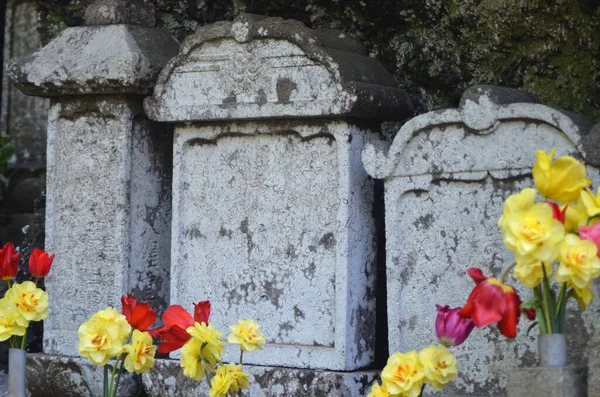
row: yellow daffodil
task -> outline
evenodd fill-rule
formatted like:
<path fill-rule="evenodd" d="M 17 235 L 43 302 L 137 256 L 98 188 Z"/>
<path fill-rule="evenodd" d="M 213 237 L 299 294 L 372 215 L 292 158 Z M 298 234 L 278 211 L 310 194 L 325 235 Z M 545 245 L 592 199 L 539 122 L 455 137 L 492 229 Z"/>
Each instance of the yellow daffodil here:
<path fill-rule="evenodd" d="M 44 320 L 48 315 L 48 294 L 41 289 L 36 287 L 35 283 L 28 281 L 14 284 L 6 293 L 4 297 L 8 300 L 7 305 L 14 305 L 20 316 L 28 322 Z M 15 318 L 16 322 L 20 322 L 20 325 L 25 325 L 24 321 Z"/>
<path fill-rule="evenodd" d="M 99 311 L 92 316 L 97 317 L 118 325 L 119 333 L 119 337 L 122 343 L 128 338 L 131 331 L 131 327 L 127 320 L 125 316 L 112 307 L 105 308 L 107 309 Z"/>
<path fill-rule="evenodd" d="M 230 363 L 226 365 L 222 365 L 218 367 L 214 376 L 210 381 L 211 387 L 209 393 L 209 397 L 226 397 L 228 393 L 232 393 L 241 389 L 245 389 L 249 388 L 248 375 L 242 371 L 242 366 Z"/>
<path fill-rule="evenodd" d="M 391 395 L 400 395 L 408 397 L 419 397 L 421 385 L 424 375 L 423 369 L 419 360 L 419 354 L 415 351 L 411 351 L 407 353 L 395 353 L 389 357 L 387 363 L 382 372 L 381 377 L 383 383 Z"/>
<path fill-rule="evenodd" d="M 112 358 L 122 353 L 123 349 L 123 341 L 120 335 L 120 325 L 116 322 L 112 322 L 98 316 L 92 316 L 92 318 L 80 326 L 78 331 L 79 341 L 78 350 L 80 355 L 88 359 L 98 366 L 103 366 Z"/>
<path fill-rule="evenodd" d="M 588 189 L 586 189 L 581 192 L 580 199 L 581 204 L 585 207 L 587 217 L 595 217 L 600 215 L 600 187 L 597 192 L 595 196 L 592 191 Z"/>
<path fill-rule="evenodd" d="M 558 245 L 565 235 L 564 225 L 553 217 L 553 211 L 551 206 L 546 203 L 542 202 L 535 204 L 526 210 L 513 212 L 509 213 L 503 222 L 502 226 L 504 233 L 503 240 L 506 247 L 515 253 L 518 262 L 532 262 L 536 261 L 551 262 L 556 258 L 558 251 Z"/>
<path fill-rule="evenodd" d="M 234 392 L 243 389 L 250 389 L 250 384 L 248 378 L 248 374 L 242 371 L 242 365 L 237 365 L 234 363 L 230 363 L 226 365 L 228 371 L 231 375 L 233 377 L 233 381 L 229 389 Z"/>
<path fill-rule="evenodd" d="M 587 287 L 592 280 L 600 275 L 600 260 L 597 256 L 597 247 L 593 242 L 586 240 L 582 240 L 577 236 L 573 234 L 568 234 L 560 246 L 559 259 L 559 265 L 554 278 L 560 283 L 567 283 L 572 286 L 581 290 Z"/>
<path fill-rule="evenodd" d="M 151 336 L 148 332 L 143 332 L 136 329 L 133 331 L 131 344 L 124 346 L 124 350 L 127 354 L 124 361 L 124 367 L 129 372 L 140 374 L 140 373 L 147 372 L 154 366 L 154 359 L 157 347 L 153 344 L 153 340 Z"/>
<path fill-rule="evenodd" d="M 227 397 L 227 395 L 230 391 L 230 387 L 233 382 L 233 376 L 228 370 L 226 366 L 219 366 L 210 382 L 211 386 L 209 392 L 209 397 Z"/>
<path fill-rule="evenodd" d="M 580 289 L 574 286 L 573 285 L 572 295 L 576 300 L 580 309 L 582 310 L 586 309 L 588 305 L 592 302 L 594 295 L 591 287 L 591 283 L 584 288 Z"/>
<path fill-rule="evenodd" d="M 504 208 L 503 215 L 499 218 L 498 225 L 501 229 L 504 229 L 506 221 L 513 213 L 521 211 L 526 211 L 534 205 L 537 194 L 536 190 L 531 188 L 526 188 L 517 194 L 511 195 L 505 200 L 503 210 Z"/>
<path fill-rule="evenodd" d="M 534 262 L 517 262 L 513 272 L 513 277 L 523 283 L 528 288 L 534 288 L 540 283 L 543 278 L 545 269 L 546 275 L 549 277 L 552 273 L 552 263 L 550 262 L 532 261 Z"/>
<path fill-rule="evenodd" d="M 19 313 L 11 303 L 5 298 L 0 299 L 0 342 L 7 340 L 13 335 L 22 336 L 25 334 L 27 327 L 29 323 L 27 321 L 23 322 L 22 318 Z M 16 319 L 21 319 L 19 324 Z"/>
<path fill-rule="evenodd" d="M 546 198 L 563 203 L 575 201 L 578 199 L 582 190 L 591 184 L 591 180 L 587 178 L 585 166 L 574 158 L 570 156 L 562 156 L 552 162 L 557 148 L 553 148 L 548 155 L 542 150 L 537 150 L 536 155 L 537 159 L 533 167 L 533 176 L 535 184 L 539 192 Z"/>
<path fill-rule="evenodd" d="M 576 202 L 571 203 L 567 205 L 566 211 L 565 222 L 565 230 L 568 232 L 577 232 L 579 226 L 586 226 L 588 217 L 586 208 L 581 199 Z M 596 220 L 591 222 L 590 226 L 598 220 L 597 218 Z M 561 210 L 563 210 L 565 206 L 561 206 Z"/>
<path fill-rule="evenodd" d="M 266 343 L 265 339 L 260 329 L 260 325 L 251 319 L 245 320 L 238 320 L 238 324 L 230 326 L 231 332 L 227 340 L 233 344 L 239 344 L 242 350 L 247 352 L 257 350 L 262 350 L 261 344 L 262 345 Z"/>
<path fill-rule="evenodd" d="M 214 372 L 214 368 L 221 359 L 221 356 L 224 351 L 225 342 L 220 340 L 222 333 L 218 331 L 210 324 L 196 322 L 193 326 L 189 327 L 186 331 L 192 338 L 185 343 L 181 350 L 181 357 L 180 364 L 184 371 L 184 375 L 193 379 L 198 380 L 202 379 L 205 375 L 206 371 Z"/>
<path fill-rule="evenodd" d="M 424 382 L 432 385 L 437 390 L 441 390 L 444 386 L 455 378 L 458 374 L 455 356 L 447 350 L 446 346 L 440 345 L 438 346 L 430 346 L 424 349 L 419 352 L 419 360 L 423 368 L 424 376 Z"/>
<path fill-rule="evenodd" d="M 390 393 L 389 393 L 385 387 L 386 386 L 381 386 L 376 382 L 373 386 L 370 393 L 366 396 L 369 397 L 391 397 Z"/>

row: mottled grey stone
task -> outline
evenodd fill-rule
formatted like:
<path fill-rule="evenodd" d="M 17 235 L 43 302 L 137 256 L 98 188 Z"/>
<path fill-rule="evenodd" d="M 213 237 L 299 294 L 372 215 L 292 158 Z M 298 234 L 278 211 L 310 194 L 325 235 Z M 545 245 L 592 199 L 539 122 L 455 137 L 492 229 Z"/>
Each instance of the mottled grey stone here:
<path fill-rule="evenodd" d="M 212 125 L 180 126 L 176 128 L 174 153 L 171 303 L 178 303 L 191 310 L 191 303 L 208 298 L 212 303 L 211 324 L 224 331 L 239 318 L 255 318 L 262 326 L 267 342 L 264 350 L 248 356 L 247 362 L 253 364 L 348 370 L 368 366 L 374 359 L 375 314 L 374 223 L 371 215 L 373 186 L 360 164 L 360 154 L 364 144 L 374 137 L 373 132 L 345 122 L 302 122 L 275 121 L 271 122 L 229 124 L 216 128 Z"/>
<path fill-rule="evenodd" d="M 249 364 L 344 370 L 352 370 L 370 365 L 374 358 L 375 320 L 375 228 L 372 215 L 373 185 L 360 164 L 360 152 L 379 130 L 377 119 L 403 117 L 410 109 L 406 95 L 381 65 L 364 55 L 360 45 L 337 31 L 312 31 L 299 22 L 243 14 L 234 21 L 205 26 L 186 39 L 179 54 L 161 72 L 153 96 L 145 100 L 146 113 L 154 120 L 176 123 L 174 150 L 171 301 L 191 309 L 192 302 L 210 298 L 214 314 L 210 321 L 224 331 L 239 318 L 253 317 L 262 325 L 267 341 L 264 351 L 248 356 Z M 349 118 L 375 119 L 369 123 Z"/>
<path fill-rule="evenodd" d="M 588 377 L 588 370 L 587 366 L 567 366 L 565 367 L 547 367 L 517 368 L 513 369 L 508 372 L 507 392 L 507 397 L 588 397 L 587 381 Z"/>
<path fill-rule="evenodd" d="M 513 255 L 504 246 L 497 224 L 506 198 L 526 187 L 532 187 L 531 170 L 538 148 L 548 152 L 556 145 L 557 156 L 569 154 L 595 165 L 597 153 L 590 151 L 588 143 L 596 139 L 586 128 L 591 128 L 591 122 L 540 104 L 528 102 L 510 102 L 532 99 L 527 94 L 505 89 L 478 86 L 466 92 L 460 108 L 436 111 L 410 119 L 400 130 L 392 143 L 380 142 L 369 144 L 363 153 L 363 164 L 370 175 L 384 180 L 386 211 L 386 248 L 389 340 L 390 352 L 419 349 L 436 342 L 435 328 L 436 304 L 448 304 L 452 307 L 463 306 L 474 284 L 465 271 L 470 267 L 480 267 L 487 276 L 499 276 L 502 269 L 513 262 Z M 501 396 L 505 393 L 507 371 L 512 367 L 537 364 L 535 337 L 527 334 L 528 321 L 523 319 L 517 339 L 510 340 L 500 335 L 494 326 L 475 331 L 464 344 L 455 349 L 458 356 L 459 378 L 440 393 L 444 396 L 465 395 Z M 573 310 L 567 330 L 571 363 L 577 364 L 584 361 L 587 336 L 594 328 L 594 318 L 600 311 L 597 299 L 584 313 Z M 598 169 L 589 165 L 588 173 L 597 187 L 600 181 Z M 532 291 L 519 287 L 523 298 L 528 299 Z"/>
<path fill-rule="evenodd" d="M 125 24 L 142 26 L 147 27 L 154 27 L 155 23 L 155 11 L 154 6 L 142 0 L 97 0 L 86 8 L 84 19 L 87 26 L 95 25 L 102 25 Z"/>
<path fill-rule="evenodd" d="M 147 301 L 157 310 L 165 309 L 168 293 L 168 276 L 171 198 L 170 193 L 170 134 L 144 118 L 138 99 L 125 96 L 90 96 L 69 99 L 61 98 L 52 101 L 49 116 L 49 126 L 46 227 L 46 250 L 56 254 L 52 271 L 46 279 L 52 313 L 45 322 L 44 335 L 44 351 L 52 354 L 77 355 L 77 328 L 95 312 L 108 306 L 119 306 L 121 295 L 133 291 L 137 298 Z"/>
<path fill-rule="evenodd" d="M 46 99 L 27 96 L 20 92 L 10 81 L 7 73 L 3 67 L 2 82 L 2 96 L 0 112 L 0 135 L 11 134 L 10 138 L 16 149 L 15 155 L 10 164 L 10 168 L 24 168 L 37 170 L 45 168 L 46 131 L 47 111 L 48 103 Z M 18 1 L 10 0 L 7 4 L 1 6 L 6 8 L 4 31 L 4 60 L 17 57 L 29 56 L 40 49 L 40 38 L 37 29 L 37 9 L 34 1 Z"/>
<path fill-rule="evenodd" d="M 41 50 L 30 57 L 18 58 L 7 63 L 7 70 L 15 86 L 28 95 L 43 96 L 51 96 L 93 94 L 147 94 L 151 92 L 156 78 L 161 69 L 168 60 L 177 53 L 178 44 L 166 30 L 127 25 L 109 25 L 68 28 Z"/>
<path fill-rule="evenodd" d="M 159 311 L 166 307 L 169 293 L 169 248 L 171 211 L 172 127 L 152 123 L 144 116 L 140 95 L 151 91 L 157 74 L 171 56 L 178 52 L 178 43 L 164 30 L 128 25 L 107 25 L 66 29 L 60 36 L 32 56 L 11 61 L 8 68 L 16 86 L 28 94 L 42 96 L 53 96 L 48 117 L 46 240 L 46 250 L 56 255 L 51 274 L 45 279 L 53 314 L 44 323 L 44 352 L 77 356 L 77 328 L 93 313 L 108 306 L 118 306 L 121 295 L 130 292 Z M 109 3 L 96 3 L 91 8 L 98 7 Z M 89 13 L 100 13 L 98 8 Z"/>
<path fill-rule="evenodd" d="M 27 358 L 27 385 L 32 397 L 96 397 L 102 395 L 103 379 L 103 368 L 95 365 L 86 359 L 78 358 L 28 353 Z M 118 396 L 123 397 L 140 397 L 145 396 L 140 376 L 125 371 L 121 378 Z M 110 362 L 107 367 L 112 371 L 112 366 Z"/>
<path fill-rule="evenodd" d="M 171 60 L 160 75 L 153 96 L 145 101 L 145 109 L 150 118 L 159 121 L 204 121 L 230 119 L 256 119 L 290 117 L 347 116 L 369 119 L 398 120 L 410 113 L 411 106 L 406 94 L 380 64 L 365 54 L 361 46 L 340 32 L 331 30 L 318 31 L 309 29 L 297 21 L 242 14 L 232 22 L 222 22 L 200 28 L 183 42 L 179 55 Z"/>
<path fill-rule="evenodd" d="M 263 367 L 248 365 L 244 365 L 243 370 L 248 373 L 251 386 L 250 391 L 244 391 L 244 395 L 255 397 L 273 397 L 277 396 L 296 397 L 304 396 L 309 397 L 327 396 L 332 397 L 363 397 L 367 395 L 371 385 L 379 373 L 375 371 L 343 372 L 323 371 L 303 369 L 274 367 Z M 208 391 L 210 387 L 205 380 L 195 381 L 184 376 L 177 360 L 156 360 L 155 367 L 149 372 L 142 375 L 145 390 L 149 397 L 208 396 Z"/>

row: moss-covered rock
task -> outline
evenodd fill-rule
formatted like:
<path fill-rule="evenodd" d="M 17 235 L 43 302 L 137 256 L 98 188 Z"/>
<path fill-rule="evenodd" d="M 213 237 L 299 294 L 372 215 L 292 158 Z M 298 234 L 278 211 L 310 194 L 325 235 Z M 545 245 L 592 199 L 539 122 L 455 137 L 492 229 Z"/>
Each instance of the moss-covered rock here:
<path fill-rule="evenodd" d="M 600 120 L 600 9 L 598 0 L 381 0 L 377 2 L 361 0 L 153 0 L 157 8 L 158 24 L 167 28 L 180 40 L 201 25 L 232 18 L 238 13 L 245 12 L 297 19 L 310 26 L 340 29 L 367 45 L 370 54 L 385 65 L 412 97 L 417 113 L 439 108 L 456 106 L 463 90 L 472 84 L 494 84 L 523 89 L 536 93 L 544 103 Z M 81 24 L 85 7 L 92 0 L 39 0 L 41 14 L 40 30 L 46 42 L 67 26 Z"/>

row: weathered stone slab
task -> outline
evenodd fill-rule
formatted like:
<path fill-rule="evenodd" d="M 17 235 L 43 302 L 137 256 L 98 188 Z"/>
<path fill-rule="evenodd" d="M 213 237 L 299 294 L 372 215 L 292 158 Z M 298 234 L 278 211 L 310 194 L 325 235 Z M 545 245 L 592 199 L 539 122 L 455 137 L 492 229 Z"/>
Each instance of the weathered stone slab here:
<path fill-rule="evenodd" d="M 247 358 L 251 364 L 349 370 L 371 365 L 374 357 L 375 319 L 375 233 L 372 213 L 373 185 L 360 164 L 360 153 L 380 127 L 359 119 L 400 118 L 409 111 L 407 97 L 382 67 L 362 53 L 361 46 L 337 32 L 316 32 L 295 21 L 244 15 L 234 21 L 205 26 L 184 41 L 180 54 L 171 60 L 160 75 L 153 96 L 145 100 L 146 113 L 154 120 L 176 123 L 174 150 L 171 302 L 191 307 L 192 302 L 210 298 L 213 308 L 212 323 L 225 330 L 239 318 L 253 317 L 261 323 L 268 343 L 263 351 Z"/>
<path fill-rule="evenodd" d="M 588 370 L 587 366 L 567 366 L 565 367 L 545 367 L 517 368 L 510 370 L 508 374 L 507 391 L 507 397 L 588 397 L 587 381 L 588 375 Z"/>
<path fill-rule="evenodd" d="M 49 113 L 48 175 L 46 225 L 46 250 L 56 254 L 52 272 L 46 280 L 52 313 L 45 322 L 44 335 L 44 351 L 54 354 L 77 355 L 77 328 L 94 312 L 109 305 L 118 306 L 122 294 L 132 291 L 158 308 L 165 308 L 168 294 L 168 276 L 170 215 L 170 136 L 146 121 L 136 99 L 114 96 L 67 99 L 53 101 Z"/>
<path fill-rule="evenodd" d="M 370 216 L 372 204 L 372 184 L 360 166 L 360 151 L 371 134 L 345 122 L 306 125 L 277 122 L 230 125 L 226 132 L 212 126 L 178 128 L 175 138 L 171 286 L 171 302 L 189 306 L 200 299 L 211 299 L 213 311 L 211 321 L 217 328 L 226 330 L 240 318 L 252 317 L 261 323 L 268 343 L 264 351 L 248 356 L 248 362 L 269 365 L 297 366 L 307 368 L 352 369 L 367 365 L 373 360 L 374 328 L 374 274 L 373 221 Z"/>
<path fill-rule="evenodd" d="M 44 324 L 44 350 L 52 354 L 77 355 L 77 328 L 94 312 L 109 305 L 118 306 L 121 295 L 131 292 L 160 311 L 166 307 L 169 293 L 169 275 L 172 153 L 172 128 L 147 121 L 142 109 L 141 96 L 151 90 L 156 76 L 169 58 L 177 52 L 178 44 L 166 31 L 131 25 L 110 25 L 67 28 L 59 37 L 31 57 L 12 60 L 7 67 L 16 86 L 28 94 L 40 96 L 53 96 L 48 118 L 46 249 L 56 255 L 52 272 L 46 281 L 52 313 Z M 99 1 L 91 7 L 89 14 L 115 15 L 133 5 L 122 1 Z"/>
<path fill-rule="evenodd" d="M 436 341 L 434 324 L 436 315 L 435 303 L 463 306 L 474 285 L 466 273 L 468 267 L 480 267 L 486 275 L 499 275 L 502 269 L 512 263 L 512 254 L 504 247 L 497 221 L 502 212 L 503 202 L 507 197 L 525 187 L 532 187 L 531 170 L 537 149 L 549 150 L 557 146 L 557 156 L 571 154 L 594 166 L 599 165 L 597 148 L 598 135 L 591 133 L 593 123 L 533 102 L 529 95 L 512 90 L 480 86 L 467 90 L 459 108 L 432 112 L 412 119 L 401 128 L 391 145 L 383 142 L 368 146 L 363 154 L 363 164 L 370 175 L 385 180 L 386 246 L 389 339 L 390 352 L 420 349 Z M 493 327 L 475 331 L 465 344 L 455 349 L 458 353 L 459 378 L 440 395 L 502 395 L 506 386 L 506 373 L 511 367 L 537 365 L 534 335 L 526 335 L 528 322 L 524 319 L 516 340 L 507 340 Z M 583 362 L 585 345 L 600 306 L 597 301 L 586 312 L 570 317 L 567 333 L 578 333 L 570 339 L 571 363 Z M 599 186 L 598 169 L 590 165 L 589 170 L 595 186 Z"/>

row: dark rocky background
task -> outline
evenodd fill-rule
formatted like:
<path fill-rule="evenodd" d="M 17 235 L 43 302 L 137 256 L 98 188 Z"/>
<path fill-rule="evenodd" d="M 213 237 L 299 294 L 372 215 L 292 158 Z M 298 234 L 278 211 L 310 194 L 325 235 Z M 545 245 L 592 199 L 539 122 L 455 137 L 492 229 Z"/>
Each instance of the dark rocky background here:
<path fill-rule="evenodd" d="M 221 20 L 232 20 L 240 11 L 300 20 L 310 27 L 339 29 L 367 46 L 369 54 L 388 68 L 413 99 L 416 115 L 434 109 L 457 106 L 461 93 L 472 84 L 493 84 L 522 89 L 535 93 L 543 103 L 587 116 L 596 121 L 600 120 L 600 0 L 220 0 L 148 0 L 155 4 L 158 16 L 158 25 L 167 27 L 180 41 L 199 26 Z M 65 28 L 82 24 L 84 9 L 92 0 L 38 0 L 40 13 L 39 28 L 44 44 Z"/>

